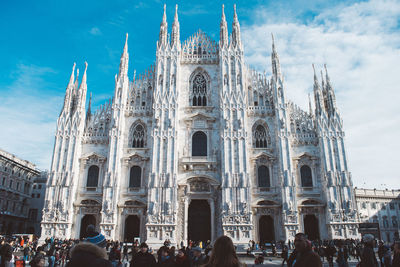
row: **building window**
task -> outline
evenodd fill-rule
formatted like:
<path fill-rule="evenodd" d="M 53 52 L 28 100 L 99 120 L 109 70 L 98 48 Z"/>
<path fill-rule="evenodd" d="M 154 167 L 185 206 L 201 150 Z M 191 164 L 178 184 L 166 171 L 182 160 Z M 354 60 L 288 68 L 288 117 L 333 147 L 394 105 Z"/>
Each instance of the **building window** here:
<path fill-rule="evenodd" d="M 394 203 L 390 203 L 389 206 L 390 206 L 390 210 L 394 210 L 395 208 L 395 207 Z"/>
<path fill-rule="evenodd" d="M 141 187 L 141 174 L 142 172 L 141 167 L 137 166 L 132 166 L 130 170 L 129 188 L 137 188 Z"/>
<path fill-rule="evenodd" d="M 12 179 L 11 181 L 10 179 L 9 188 L 12 189 L 13 183 Z"/>
<path fill-rule="evenodd" d="M 386 210 L 386 208 L 385 203 L 382 203 L 381 206 L 381 210 Z"/>
<path fill-rule="evenodd" d="M 3 176 L 2 185 L 3 186 L 4 186 L 6 182 L 6 178 L 4 177 Z"/>
<path fill-rule="evenodd" d="M 40 194 L 37 194 L 37 198 L 40 198 Z"/>
<path fill-rule="evenodd" d="M 99 171 L 99 167 L 95 165 L 91 165 L 88 171 L 87 184 L 86 186 L 89 187 L 97 187 L 98 185 Z"/>
<path fill-rule="evenodd" d="M 37 184 L 33 185 L 33 189 L 36 189 L 36 185 Z"/>
<path fill-rule="evenodd" d="M 265 127 L 261 126 L 263 125 L 258 125 L 255 130 L 253 134 L 253 146 L 256 148 L 266 148 L 268 143 L 267 135 Z"/>
<path fill-rule="evenodd" d="M 366 209 L 366 203 L 364 202 L 361 204 L 362 208 L 362 209 Z"/>
<path fill-rule="evenodd" d="M 388 228 L 389 227 L 389 223 L 387 217 L 385 216 L 384 215 L 382 219 L 383 221 L 383 226 L 384 228 Z"/>
<path fill-rule="evenodd" d="M 263 165 L 258 167 L 258 183 L 259 187 L 268 188 L 270 187 L 270 179 L 269 168 L 266 166 Z"/>
<path fill-rule="evenodd" d="M 397 228 L 398 226 L 397 217 L 396 216 L 392 216 L 392 223 L 393 227 Z"/>
<path fill-rule="evenodd" d="M 35 194 L 32 194 L 31 197 L 34 198 L 35 198 Z"/>
<path fill-rule="evenodd" d="M 192 137 L 192 156 L 207 156 L 207 136 L 204 132 L 200 131 L 198 131 L 194 133 Z"/>
<path fill-rule="evenodd" d="M 38 213 L 38 210 L 36 209 L 30 209 L 29 212 L 29 216 L 28 214 L 30 221 L 36 222 Z"/>
<path fill-rule="evenodd" d="M 38 187 L 38 189 L 42 189 L 42 185 L 39 184 Z"/>
<path fill-rule="evenodd" d="M 135 148 L 143 148 L 145 144 L 145 131 L 143 125 L 139 124 L 137 124 L 134 129 L 132 139 L 132 147 Z"/>
<path fill-rule="evenodd" d="M 301 183 L 302 187 L 313 187 L 312 176 L 311 168 L 307 165 L 303 165 L 300 170 L 301 179 Z"/>
<path fill-rule="evenodd" d="M 371 202 L 371 207 L 372 209 L 376 209 L 376 203 L 374 201 L 372 204 Z"/>
<path fill-rule="evenodd" d="M 200 73 L 199 73 L 193 78 L 192 85 L 192 106 L 207 106 L 207 82 L 204 76 Z"/>

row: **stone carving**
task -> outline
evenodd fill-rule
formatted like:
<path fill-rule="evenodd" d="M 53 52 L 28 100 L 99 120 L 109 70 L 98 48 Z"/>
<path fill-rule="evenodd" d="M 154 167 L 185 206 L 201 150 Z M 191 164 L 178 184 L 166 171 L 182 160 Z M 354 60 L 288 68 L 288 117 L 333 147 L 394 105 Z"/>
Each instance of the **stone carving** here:
<path fill-rule="evenodd" d="M 193 192 L 210 192 L 211 188 L 209 183 L 204 181 L 194 181 L 190 183 L 190 191 Z"/>

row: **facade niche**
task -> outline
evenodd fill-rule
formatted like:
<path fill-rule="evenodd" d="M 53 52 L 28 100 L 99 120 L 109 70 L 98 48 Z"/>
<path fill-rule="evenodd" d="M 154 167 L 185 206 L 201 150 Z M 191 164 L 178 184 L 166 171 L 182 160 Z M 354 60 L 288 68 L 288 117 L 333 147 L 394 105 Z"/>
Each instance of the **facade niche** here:
<path fill-rule="evenodd" d="M 88 171 L 87 183 L 87 187 L 96 187 L 98 186 L 99 172 L 99 167 L 95 165 L 91 165 Z"/>
<path fill-rule="evenodd" d="M 132 166 L 130 170 L 129 188 L 140 188 L 141 186 L 141 175 L 142 171 L 140 166 Z"/>

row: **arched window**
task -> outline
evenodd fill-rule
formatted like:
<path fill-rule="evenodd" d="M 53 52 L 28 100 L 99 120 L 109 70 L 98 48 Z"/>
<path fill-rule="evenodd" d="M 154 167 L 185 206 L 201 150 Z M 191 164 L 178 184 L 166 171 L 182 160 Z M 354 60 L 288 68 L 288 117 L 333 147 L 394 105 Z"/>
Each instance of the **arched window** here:
<path fill-rule="evenodd" d="M 366 203 L 364 201 L 361 206 L 362 206 L 362 209 L 366 209 Z"/>
<path fill-rule="evenodd" d="M 311 168 L 309 166 L 305 165 L 303 165 L 300 170 L 301 178 L 301 183 L 302 187 L 312 187 L 313 185 L 312 179 L 312 175 Z"/>
<path fill-rule="evenodd" d="M 98 185 L 99 171 L 99 167 L 95 165 L 93 165 L 89 167 L 87 181 L 87 187 L 97 187 Z"/>
<path fill-rule="evenodd" d="M 255 148 L 266 148 L 267 146 L 267 136 L 265 128 L 261 125 L 258 125 L 255 130 L 254 133 L 254 137 L 253 144 Z"/>
<path fill-rule="evenodd" d="M 266 166 L 263 165 L 258 167 L 258 186 L 266 188 L 265 187 L 269 188 L 270 186 L 270 177 L 269 170 L 267 166 Z"/>
<path fill-rule="evenodd" d="M 141 171 L 142 173 L 141 167 L 137 166 L 132 166 L 130 170 L 129 188 L 136 188 L 141 187 Z"/>
<path fill-rule="evenodd" d="M 145 133 L 144 128 L 141 124 L 137 124 L 139 125 L 135 126 L 133 133 L 132 142 L 132 147 L 135 148 L 143 148 L 145 143 Z"/>
<path fill-rule="evenodd" d="M 192 139 L 192 156 L 207 156 L 207 136 L 204 132 L 200 131 L 198 131 L 194 133 Z"/>
<path fill-rule="evenodd" d="M 202 74 L 198 73 L 193 79 L 192 86 L 192 106 L 207 106 L 207 82 L 205 78 Z"/>

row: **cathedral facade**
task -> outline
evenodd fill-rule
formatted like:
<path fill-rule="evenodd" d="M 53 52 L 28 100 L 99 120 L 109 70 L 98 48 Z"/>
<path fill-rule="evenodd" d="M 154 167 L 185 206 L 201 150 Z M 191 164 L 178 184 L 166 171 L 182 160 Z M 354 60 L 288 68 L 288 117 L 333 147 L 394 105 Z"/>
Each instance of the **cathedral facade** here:
<path fill-rule="evenodd" d="M 348 169 L 342 120 L 336 105 L 334 91 L 326 69 L 319 82 L 314 70 L 314 107 L 305 112 L 287 99 L 278 55 L 273 41 L 271 57 L 272 76 L 257 72 L 246 65 L 239 22 L 235 9 L 230 37 L 223 8 L 220 26 L 220 39 L 217 43 L 200 30 L 182 43 L 177 10 L 169 36 L 165 7 L 156 49 L 156 61 L 148 70 L 132 79 L 128 78 L 128 34 L 120 61 L 119 71 L 115 78 L 115 89 L 113 98 L 92 113 L 90 100 L 87 108 L 86 66 L 80 84 L 74 66 L 66 91 L 64 105 L 58 119 L 52 163 L 48 181 L 42 223 L 42 237 L 79 238 L 85 236 L 86 226 L 92 224 L 109 239 L 127 241 L 139 238 L 154 246 L 160 245 L 168 238 L 174 244 L 189 240 L 214 240 L 222 234 L 230 236 L 236 245 L 245 245 L 251 240 L 264 242 L 276 240 L 293 240 L 296 232 L 306 232 L 310 239 L 341 238 L 354 238 L 358 236 L 358 222 L 351 175 Z"/>

